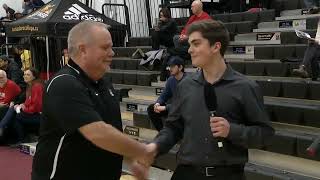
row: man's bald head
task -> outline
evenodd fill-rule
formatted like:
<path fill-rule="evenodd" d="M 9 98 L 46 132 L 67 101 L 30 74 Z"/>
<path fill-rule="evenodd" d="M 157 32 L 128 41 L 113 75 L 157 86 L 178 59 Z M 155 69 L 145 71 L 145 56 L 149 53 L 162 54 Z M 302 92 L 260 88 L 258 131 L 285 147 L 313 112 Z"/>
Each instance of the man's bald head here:
<path fill-rule="evenodd" d="M 192 12 L 194 15 L 198 15 L 202 13 L 203 11 L 203 4 L 200 0 L 196 0 L 192 2 L 191 7 Z"/>
<path fill-rule="evenodd" d="M 4 87 L 7 82 L 7 75 L 5 71 L 4 70 L 0 70 L 0 86 L 1 88 Z"/>
<path fill-rule="evenodd" d="M 102 28 L 108 30 L 109 26 L 105 24 L 99 22 L 89 21 L 83 21 L 72 28 L 69 33 L 68 38 L 68 52 L 71 58 L 74 58 L 78 53 L 80 44 L 87 44 L 95 41 L 95 30 L 98 28 Z"/>

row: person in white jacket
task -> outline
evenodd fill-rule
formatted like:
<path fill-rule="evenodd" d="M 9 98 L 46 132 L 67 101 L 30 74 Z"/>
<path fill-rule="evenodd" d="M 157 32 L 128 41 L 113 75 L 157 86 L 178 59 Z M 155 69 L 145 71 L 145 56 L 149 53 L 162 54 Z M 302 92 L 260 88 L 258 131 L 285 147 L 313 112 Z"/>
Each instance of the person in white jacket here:
<path fill-rule="evenodd" d="M 298 69 L 293 69 L 293 75 L 295 75 L 299 76 L 303 78 L 307 78 L 310 77 L 310 76 L 307 70 L 307 67 L 311 66 L 311 79 L 315 82 L 318 78 L 320 70 L 318 62 L 320 59 L 320 21 L 318 21 L 318 25 L 317 32 L 315 38 L 309 41 L 309 44 L 307 49 L 306 49 L 302 63 L 299 67 Z"/>

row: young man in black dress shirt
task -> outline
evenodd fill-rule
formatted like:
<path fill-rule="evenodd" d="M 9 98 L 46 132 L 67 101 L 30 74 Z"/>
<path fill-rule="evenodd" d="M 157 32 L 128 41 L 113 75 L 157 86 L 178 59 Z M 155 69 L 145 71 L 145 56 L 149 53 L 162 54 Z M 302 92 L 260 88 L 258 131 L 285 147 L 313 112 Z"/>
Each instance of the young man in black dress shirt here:
<path fill-rule="evenodd" d="M 263 97 L 257 84 L 231 68 L 224 60 L 224 54 L 227 48 L 229 41 L 229 35 L 227 30 L 220 22 L 209 20 L 193 23 L 188 29 L 189 43 L 190 45 L 189 52 L 191 56 L 193 66 L 202 68 L 202 70 L 183 79 L 178 85 L 165 126 L 149 146 L 159 155 L 167 153 L 174 144 L 181 140 L 180 149 L 177 155 L 177 161 L 178 165 L 172 177 L 175 180 L 206 180 L 210 179 L 215 180 L 240 180 L 244 179 L 244 166 L 248 159 L 248 148 L 259 148 L 264 146 L 268 138 L 274 134 L 274 130 L 271 126 L 266 112 L 264 108 Z M 204 90 L 207 85 L 215 89 L 216 99 L 206 99 Z M 211 117 L 209 109 L 206 104 L 207 100 L 216 101 L 216 117 Z"/>

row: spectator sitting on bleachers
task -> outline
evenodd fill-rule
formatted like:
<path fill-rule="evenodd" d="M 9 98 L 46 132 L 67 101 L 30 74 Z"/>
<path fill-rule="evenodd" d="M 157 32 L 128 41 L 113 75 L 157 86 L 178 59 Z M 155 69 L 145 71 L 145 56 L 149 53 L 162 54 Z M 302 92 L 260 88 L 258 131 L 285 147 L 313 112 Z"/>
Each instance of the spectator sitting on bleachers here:
<path fill-rule="evenodd" d="M 20 94 L 21 90 L 19 86 L 14 82 L 8 79 L 5 71 L 1 70 L 0 71 L 0 118 L 1 120 L 6 112 L 7 112 L 10 102 L 14 101 L 15 98 Z"/>
<path fill-rule="evenodd" d="M 32 51 L 28 50 L 25 48 L 21 46 L 14 48 L 14 52 L 19 55 L 20 55 L 20 58 L 22 67 L 21 68 L 23 72 L 26 69 L 30 69 L 28 68 L 32 67 L 31 52 Z"/>
<path fill-rule="evenodd" d="M 32 12 L 33 11 L 33 7 L 31 1 L 32 0 L 22 0 L 22 10 L 23 8 L 22 14 L 25 15 L 26 15 Z"/>
<path fill-rule="evenodd" d="M 293 69 L 293 74 L 299 76 L 303 78 L 305 78 L 309 77 L 309 73 L 307 71 L 307 67 L 311 66 L 311 75 L 312 80 L 316 81 L 319 75 L 320 68 L 319 67 L 318 60 L 320 60 L 320 19 L 318 22 L 318 26 L 316 36 L 314 39 L 315 40 L 309 40 L 308 48 L 306 49 L 303 60 L 302 64 L 300 65 L 298 69 Z"/>
<path fill-rule="evenodd" d="M 45 4 L 42 0 L 22 0 L 22 7 L 23 11 L 22 14 L 24 15 L 28 14 L 37 9 L 41 7 Z"/>
<path fill-rule="evenodd" d="M 166 118 L 167 117 L 170 106 L 170 102 L 176 90 L 176 87 L 179 82 L 185 77 L 184 68 L 184 60 L 177 56 L 172 56 L 169 61 L 168 64 L 170 67 L 170 71 L 171 77 L 169 77 L 167 81 L 164 89 L 160 96 L 157 100 L 155 104 L 150 104 L 147 110 L 148 111 L 148 115 L 153 124 L 155 128 L 159 131 L 163 128 L 163 124 L 162 120 Z"/>
<path fill-rule="evenodd" d="M 207 13 L 203 11 L 203 5 L 201 1 L 200 0 L 196 0 L 192 2 L 191 9 L 193 14 L 189 19 L 187 23 L 180 33 L 180 35 L 176 35 L 173 37 L 173 41 L 176 48 L 179 48 L 184 46 L 188 46 L 188 36 L 186 35 L 186 31 L 189 25 L 193 23 L 194 22 L 207 19 L 212 19 Z"/>
<path fill-rule="evenodd" d="M 156 26 L 155 29 L 155 30 L 152 34 L 152 49 L 157 50 L 160 48 L 160 45 L 164 45 L 166 47 L 172 47 L 174 46 L 173 41 L 173 37 L 177 31 L 177 25 L 174 19 L 171 18 L 171 14 L 169 9 L 168 8 L 164 8 L 160 10 L 159 15 L 159 21 Z"/>
<path fill-rule="evenodd" d="M 41 0 L 31 0 L 33 6 L 33 10 L 34 10 L 38 9 L 44 5 L 46 4 Z"/>
<path fill-rule="evenodd" d="M 5 115 L 2 119 L 0 123 L 0 136 L 3 136 L 4 129 L 9 126 L 12 122 L 15 131 L 17 135 L 18 142 L 21 142 L 24 138 L 24 125 L 30 125 L 35 128 L 39 128 L 40 120 L 40 114 L 42 110 L 42 104 L 43 84 L 42 80 L 39 78 L 40 74 L 36 69 L 32 68 L 24 71 L 24 80 L 27 84 L 26 94 L 26 98 L 25 102 L 21 104 L 15 105 L 11 102 L 8 110 Z"/>
<path fill-rule="evenodd" d="M 5 17 L 1 17 L 0 20 L 6 19 L 13 20 L 14 16 L 15 10 L 14 10 L 11 8 L 6 5 L 8 4 L 3 4 L 3 7 L 6 12 L 6 16 Z"/>
<path fill-rule="evenodd" d="M 7 74 L 8 79 L 12 80 L 13 81 L 20 86 L 21 89 L 23 89 L 25 88 L 25 84 L 23 80 L 23 73 L 19 67 L 17 63 L 7 57 L 8 56 L 3 55 L 1 56 L 0 57 L 0 69 L 4 70 Z"/>

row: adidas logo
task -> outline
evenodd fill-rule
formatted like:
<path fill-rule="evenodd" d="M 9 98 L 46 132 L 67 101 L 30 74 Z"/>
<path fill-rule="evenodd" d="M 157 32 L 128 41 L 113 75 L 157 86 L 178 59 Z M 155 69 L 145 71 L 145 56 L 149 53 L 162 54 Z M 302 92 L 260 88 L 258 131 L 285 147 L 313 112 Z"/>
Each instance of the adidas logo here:
<path fill-rule="evenodd" d="M 99 17 L 95 17 L 95 16 L 91 14 L 87 14 L 88 12 L 80 6 L 77 4 L 72 4 L 72 7 L 71 7 L 66 11 L 64 13 L 63 19 L 68 20 L 80 20 L 80 14 L 81 16 L 81 20 L 88 20 L 102 22 L 104 21 Z"/>

